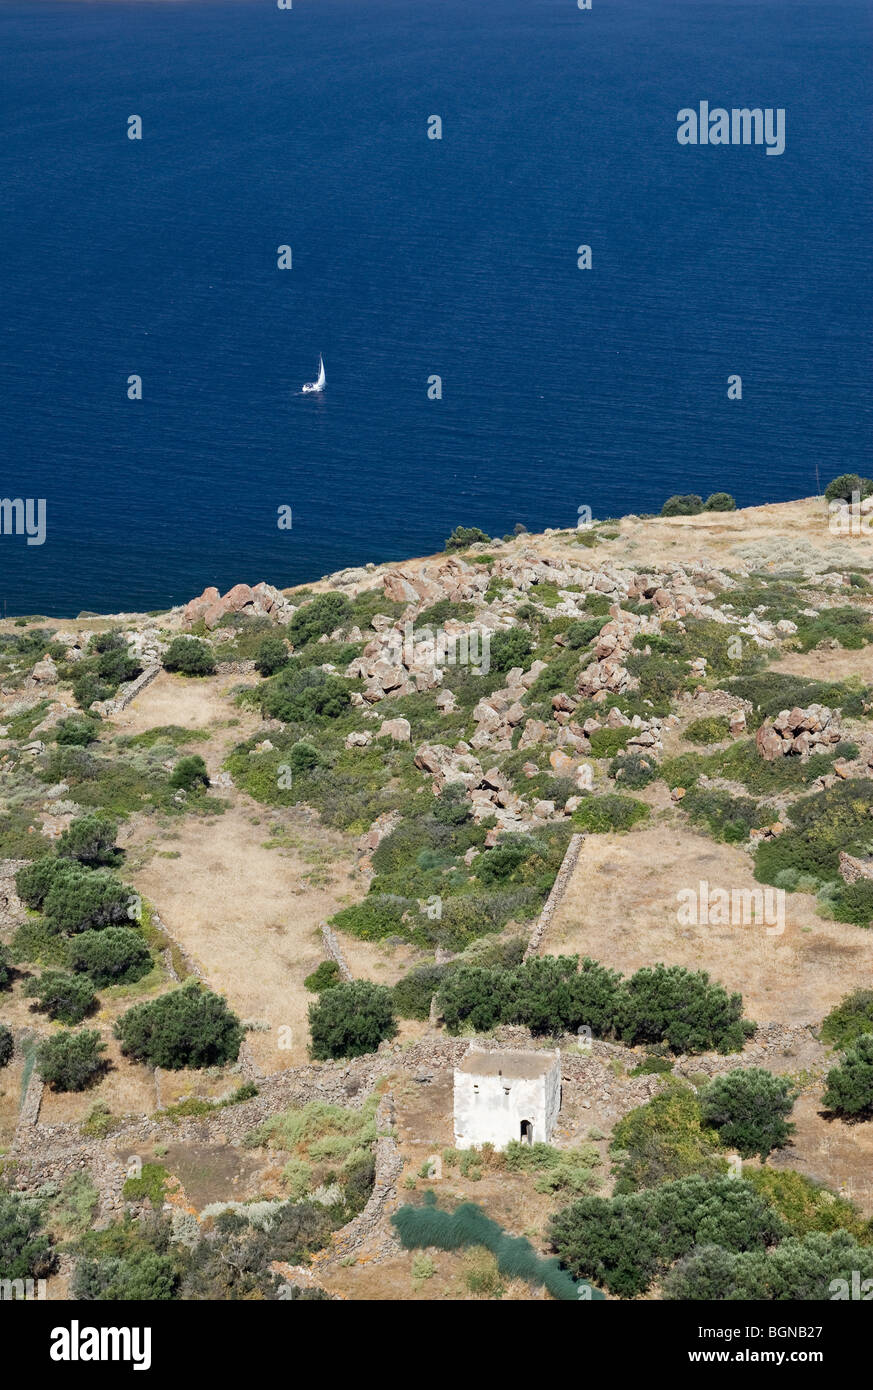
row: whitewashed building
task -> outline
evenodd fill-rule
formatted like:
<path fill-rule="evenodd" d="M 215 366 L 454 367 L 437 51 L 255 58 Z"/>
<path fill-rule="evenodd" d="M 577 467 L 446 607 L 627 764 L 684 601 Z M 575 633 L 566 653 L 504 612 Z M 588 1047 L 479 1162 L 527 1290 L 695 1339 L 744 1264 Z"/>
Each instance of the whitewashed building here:
<path fill-rule="evenodd" d="M 561 1105 L 561 1072 L 559 1051 L 497 1051 L 480 1048 L 472 1045 L 454 1072 L 454 1130 L 456 1146 L 460 1148 L 478 1147 L 487 1142 L 500 1151 L 512 1140 L 529 1143 L 550 1141 Z"/>

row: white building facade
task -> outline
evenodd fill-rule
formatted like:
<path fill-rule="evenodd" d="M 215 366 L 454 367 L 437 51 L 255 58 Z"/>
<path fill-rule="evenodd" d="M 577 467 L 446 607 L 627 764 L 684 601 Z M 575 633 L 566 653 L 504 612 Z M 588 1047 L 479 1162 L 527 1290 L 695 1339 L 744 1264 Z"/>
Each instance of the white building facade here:
<path fill-rule="evenodd" d="M 473 1045 L 454 1072 L 454 1134 L 457 1148 L 470 1148 L 489 1143 L 501 1151 L 513 1140 L 527 1143 L 550 1142 L 561 1105 L 560 1051 L 496 1051 L 479 1048 Z"/>

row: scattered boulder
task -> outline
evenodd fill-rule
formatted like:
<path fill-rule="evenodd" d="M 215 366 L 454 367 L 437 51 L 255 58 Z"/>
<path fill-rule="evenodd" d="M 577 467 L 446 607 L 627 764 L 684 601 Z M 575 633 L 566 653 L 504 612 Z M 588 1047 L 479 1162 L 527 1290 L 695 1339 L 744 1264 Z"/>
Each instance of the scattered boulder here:
<path fill-rule="evenodd" d="M 813 704 L 805 709 L 797 707 L 782 711 L 772 720 L 765 720 L 756 733 L 755 741 L 758 753 L 765 761 L 773 761 L 782 756 L 795 755 L 805 758 L 815 752 L 824 752 L 841 739 L 840 721 L 837 713 L 819 704 Z"/>

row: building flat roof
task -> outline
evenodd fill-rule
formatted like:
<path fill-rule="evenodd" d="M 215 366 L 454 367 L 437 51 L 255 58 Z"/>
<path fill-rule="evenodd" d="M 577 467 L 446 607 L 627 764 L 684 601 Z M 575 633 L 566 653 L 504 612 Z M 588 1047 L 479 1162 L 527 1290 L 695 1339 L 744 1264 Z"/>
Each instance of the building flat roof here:
<path fill-rule="evenodd" d="M 549 1072 L 559 1060 L 559 1054 L 554 1051 L 481 1051 L 470 1049 L 461 1060 L 457 1070 L 465 1074 L 491 1077 L 501 1075 L 510 1079 L 534 1079 Z"/>

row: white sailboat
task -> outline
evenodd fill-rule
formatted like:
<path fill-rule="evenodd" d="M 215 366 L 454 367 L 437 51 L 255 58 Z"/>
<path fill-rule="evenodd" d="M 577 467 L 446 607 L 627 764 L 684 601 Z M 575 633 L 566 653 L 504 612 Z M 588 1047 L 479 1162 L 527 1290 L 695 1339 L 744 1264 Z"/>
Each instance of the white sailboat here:
<path fill-rule="evenodd" d="M 321 393 L 324 389 L 326 380 L 323 359 L 320 354 L 319 361 L 319 368 L 317 378 L 314 382 L 305 383 L 302 388 L 303 393 Z"/>

